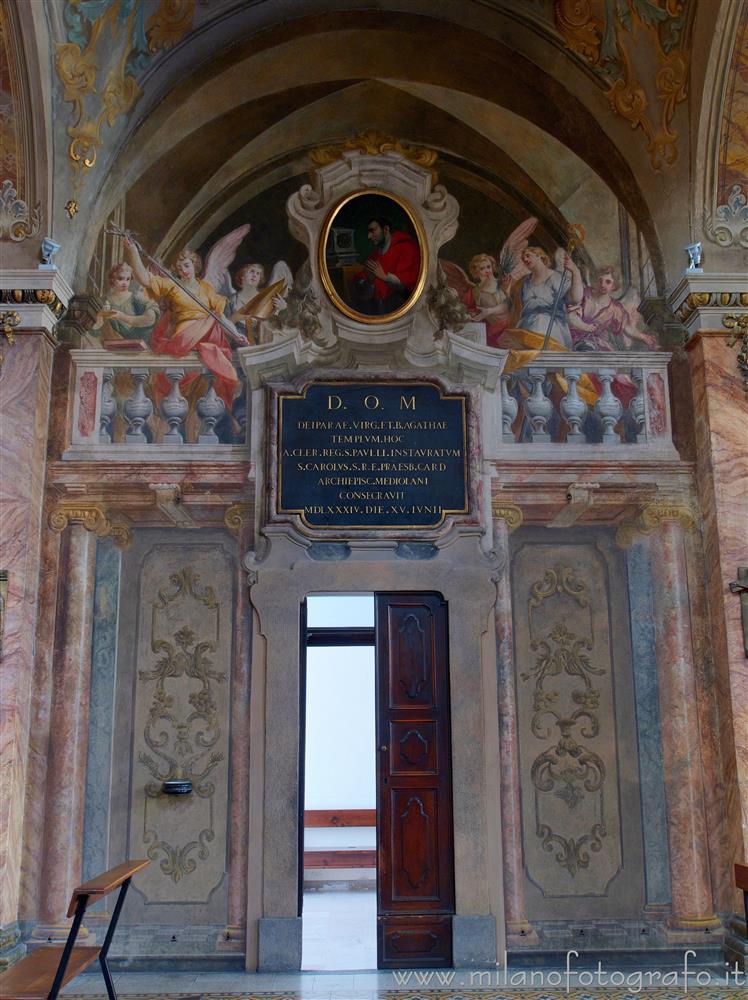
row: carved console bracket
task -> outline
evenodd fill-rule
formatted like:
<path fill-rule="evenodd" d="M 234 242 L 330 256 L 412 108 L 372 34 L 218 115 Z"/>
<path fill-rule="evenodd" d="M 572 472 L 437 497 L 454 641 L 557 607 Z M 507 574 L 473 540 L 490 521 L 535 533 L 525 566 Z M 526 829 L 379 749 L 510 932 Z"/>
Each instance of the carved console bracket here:
<path fill-rule="evenodd" d="M 82 524 L 85 529 L 94 533 L 101 538 L 109 537 L 117 547 L 122 548 L 128 547 L 133 539 L 129 525 L 119 518 L 115 519 L 99 504 L 68 502 L 61 502 L 53 507 L 48 516 L 48 526 L 52 531 L 61 533 L 71 524 Z"/>
<path fill-rule="evenodd" d="M 150 483 L 149 487 L 155 495 L 156 506 L 176 525 L 183 528 L 196 529 L 197 525 L 182 504 L 181 489 L 178 484 Z"/>
<path fill-rule="evenodd" d="M 578 521 L 581 516 L 592 506 L 594 498 L 594 491 L 599 489 L 599 483 L 571 483 L 566 494 L 567 506 L 561 509 L 557 515 L 548 523 L 547 527 L 553 528 L 570 526 Z"/>
<path fill-rule="evenodd" d="M 729 583 L 729 587 L 731 592 L 739 595 L 741 604 L 741 616 L 744 647 L 744 654 L 748 659 L 748 567 L 744 566 L 740 566 L 737 570 L 737 580 Z"/>
<path fill-rule="evenodd" d="M 616 533 L 615 540 L 617 545 L 622 548 L 627 548 L 636 541 L 653 533 L 662 521 L 671 520 L 677 520 L 686 531 L 693 528 L 696 522 L 694 514 L 690 506 L 679 502 L 655 501 L 646 505 L 636 516 L 620 525 Z"/>

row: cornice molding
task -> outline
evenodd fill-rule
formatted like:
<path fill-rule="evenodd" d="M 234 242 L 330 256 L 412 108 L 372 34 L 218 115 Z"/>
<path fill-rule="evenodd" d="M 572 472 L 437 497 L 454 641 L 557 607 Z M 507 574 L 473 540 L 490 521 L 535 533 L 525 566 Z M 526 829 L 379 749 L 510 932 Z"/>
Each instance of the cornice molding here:
<path fill-rule="evenodd" d="M 668 297 L 668 302 L 675 315 L 685 327 L 688 337 L 705 330 L 719 330 L 723 328 L 723 319 L 729 312 L 742 307 L 748 307 L 748 276 L 729 272 L 700 273 L 694 272 L 684 272 L 682 278 Z"/>

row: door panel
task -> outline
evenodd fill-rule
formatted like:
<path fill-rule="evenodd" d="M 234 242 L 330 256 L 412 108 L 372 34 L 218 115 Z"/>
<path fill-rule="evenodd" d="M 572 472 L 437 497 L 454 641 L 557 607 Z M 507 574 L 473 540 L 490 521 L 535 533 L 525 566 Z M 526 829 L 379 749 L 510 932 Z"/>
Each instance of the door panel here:
<path fill-rule="evenodd" d="M 380 967 L 424 966 L 446 966 L 451 964 L 451 916 L 454 912 L 454 882 L 446 604 L 439 594 L 380 593 L 376 595 L 378 782 L 378 950 Z"/>

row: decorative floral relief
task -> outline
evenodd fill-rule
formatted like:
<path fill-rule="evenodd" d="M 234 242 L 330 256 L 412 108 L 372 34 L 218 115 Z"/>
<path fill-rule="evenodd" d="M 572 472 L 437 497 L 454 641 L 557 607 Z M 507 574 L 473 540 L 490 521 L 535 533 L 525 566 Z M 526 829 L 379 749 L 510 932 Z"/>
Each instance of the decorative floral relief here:
<path fill-rule="evenodd" d="M 18 242 L 38 234 L 40 229 L 40 203 L 31 208 L 26 202 L 19 198 L 13 183 L 10 179 L 5 179 L 0 188 L 0 240 L 9 240 Z"/>
<path fill-rule="evenodd" d="M 555 861 L 572 876 L 590 864 L 591 853 L 602 850 L 602 838 L 607 835 L 604 818 L 603 788 L 606 778 L 605 764 L 597 753 L 582 742 L 594 739 L 600 732 L 599 707 L 600 695 L 591 678 L 606 673 L 593 662 L 594 636 L 591 620 L 587 636 L 575 633 L 563 622 L 556 622 L 543 637 L 539 637 L 538 613 L 546 601 L 558 595 L 569 597 L 581 609 L 589 609 L 590 599 L 587 583 L 577 578 L 574 568 L 558 563 L 531 586 L 528 611 L 532 650 L 538 654 L 534 663 L 521 674 L 521 680 L 534 682 L 533 711 L 530 727 L 535 738 L 547 740 L 557 728 L 559 740 L 537 755 L 532 765 L 530 775 L 535 792 L 536 833 L 544 850 L 555 853 Z M 566 803 L 570 817 L 570 828 L 561 830 L 544 821 L 544 800 L 550 794 Z M 589 795 L 594 797 L 592 813 L 597 819 L 579 836 L 574 830 L 580 824 L 574 814 Z M 561 689 L 546 687 L 551 678 L 574 678 L 583 686 L 572 686 L 564 699 Z"/>
<path fill-rule="evenodd" d="M 153 606 L 151 649 L 158 656 L 152 668 L 138 671 L 139 680 L 146 683 L 155 682 L 143 738 L 151 753 L 141 752 L 138 758 L 152 776 L 146 787 L 146 804 L 143 835 L 151 860 L 162 856 L 160 867 L 175 883 L 195 871 L 199 860 L 209 857 L 209 845 L 215 837 L 213 806 L 215 786 L 210 776 L 224 760 L 224 753 L 213 750 L 221 736 L 220 720 L 214 696 L 214 685 L 226 682 L 226 672 L 215 670 L 210 654 L 216 652 L 219 621 L 219 605 L 212 587 L 200 585 L 200 576 L 189 566 L 170 576 L 170 586 L 161 589 Z M 161 799 L 163 782 L 168 780 L 187 780 L 193 783 L 193 794 L 209 801 L 209 823 L 194 839 L 183 845 L 174 845 L 161 838 L 148 821 L 148 799 Z M 156 637 L 156 616 L 174 602 L 187 595 L 215 613 L 206 620 L 214 620 L 214 637 L 200 636 L 190 627 L 183 625 L 173 633 L 170 640 Z M 186 700 L 189 710 L 185 707 L 184 689 L 191 690 Z M 180 808 L 180 803 L 172 802 L 173 808 Z"/>

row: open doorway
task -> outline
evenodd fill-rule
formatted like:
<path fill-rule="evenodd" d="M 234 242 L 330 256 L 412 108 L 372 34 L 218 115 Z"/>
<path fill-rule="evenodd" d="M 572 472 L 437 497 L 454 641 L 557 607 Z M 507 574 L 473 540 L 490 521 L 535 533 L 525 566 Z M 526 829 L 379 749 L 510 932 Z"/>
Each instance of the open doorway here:
<path fill-rule="evenodd" d="M 302 919 L 302 970 L 376 969 L 377 963 L 376 833 L 375 638 L 373 593 L 350 595 L 309 595 L 302 618 L 302 647 L 305 653 L 305 688 L 302 709 L 304 748 L 302 844 L 299 856 L 303 857 L 300 900 Z"/>

